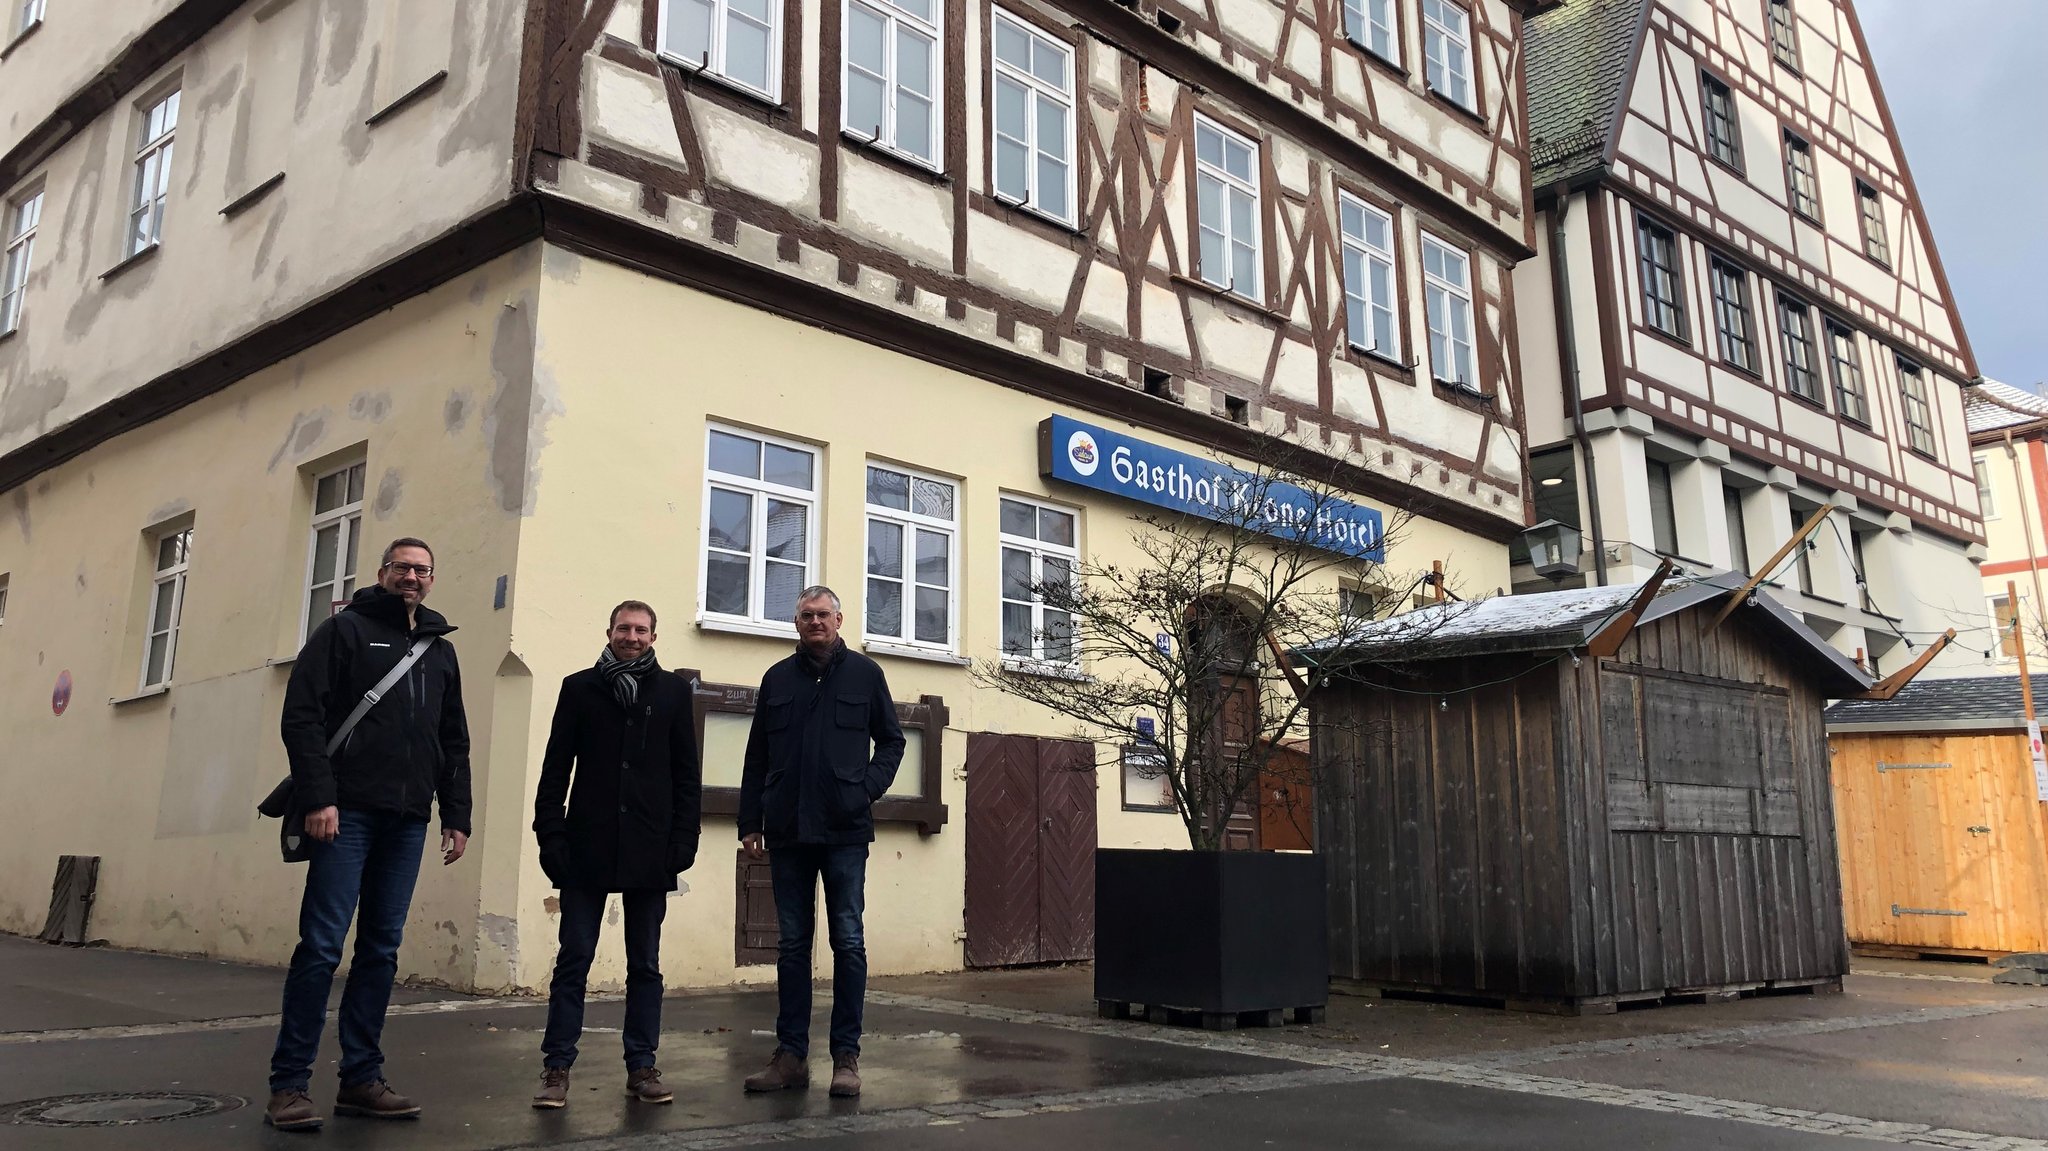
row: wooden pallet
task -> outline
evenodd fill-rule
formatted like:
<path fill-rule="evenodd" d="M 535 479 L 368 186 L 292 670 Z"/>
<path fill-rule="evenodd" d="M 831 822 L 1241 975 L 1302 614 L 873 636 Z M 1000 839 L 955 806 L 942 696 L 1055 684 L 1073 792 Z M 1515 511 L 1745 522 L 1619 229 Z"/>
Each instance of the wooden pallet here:
<path fill-rule="evenodd" d="M 1510 1011 L 1569 1016 L 1613 1014 L 1621 1010 L 1676 1005 L 1727 1002 L 1750 997 L 1798 994 L 1839 994 L 1842 988 L 1839 976 L 1653 990 L 1584 997 L 1538 996 L 1509 996 L 1494 992 L 1468 991 L 1416 985 L 1333 979 L 1331 989 L 1335 992 L 1454 1005 L 1488 1007 Z"/>
<path fill-rule="evenodd" d="M 1131 1019 L 1138 1016 L 1156 1025 L 1198 1026 L 1205 1030 L 1226 1031 L 1241 1027 L 1272 1028 L 1284 1026 L 1290 1021 L 1307 1026 L 1324 1022 L 1326 1009 L 1323 1005 L 1228 1013 L 1217 1013 L 1160 1005 L 1142 1005 L 1120 1000 L 1099 999 L 1098 1016 L 1107 1019 Z"/>

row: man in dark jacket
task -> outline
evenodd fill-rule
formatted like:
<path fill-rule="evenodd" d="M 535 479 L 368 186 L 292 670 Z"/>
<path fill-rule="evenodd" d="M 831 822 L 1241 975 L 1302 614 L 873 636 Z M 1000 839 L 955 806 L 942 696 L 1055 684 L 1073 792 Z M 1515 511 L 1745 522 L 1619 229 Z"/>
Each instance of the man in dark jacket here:
<path fill-rule="evenodd" d="M 744 762 L 738 830 L 749 858 L 769 857 L 779 927 L 777 1048 L 767 1067 L 744 1081 L 748 1092 L 807 1086 L 816 890 L 822 878 L 834 968 L 830 1047 L 835 1067 L 829 1093 L 846 1098 L 860 1094 L 858 1063 L 867 965 L 863 929 L 865 867 L 874 834 L 872 804 L 890 788 L 906 745 L 883 672 L 871 659 L 849 650 L 838 635 L 843 619 L 837 594 L 815 585 L 800 593 L 795 620 L 799 637 L 796 653 L 771 667 L 761 682 Z"/>
<path fill-rule="evenodd" d="M 433 802 L 440 804 L 444 866 L 463 856 L 471 825 L 469 742 L 456 653 L 445 636 L 456 628 L 422 603 L 435 580 L 434 555 L 422 540 L 401 537 L 384 550 L 376 586 L 359 590 L 344 610 L 315 627 L 292 667 L 280 723 L 299 811 L 312 846 L 300 915 L 299 939 L 285 984 L 280 1029 L 271 1067 L 267 1122 L 281 1129 L 313 1129 L 323 1123 L 308 1095 L 312 1063 L 317 1055 L 331 983 L 353 917 L 358 936 L 337 1017 L 342 1059 L 336 1114 L 413 1119 L 420 1108 L 385 1084 L 379 1042 Z M 354 709 L 420 638 L 429 641 L 422 654 L 350 731 L 330 757 L 326 746 Z"/>
<path fill-rule="evenodd" d="M 536 795 L 534 824 L 543 871 L 560 890 L 560 942 L 544 1038 L 542 1086 L 531 1102 L 540 1109 L 566 1106 L 570 1070 L 578 1054 L 587 976 L 594 955 L 608 893 L 622 893 L 628 985 L 623 1035 L 628 1094 L 639 1101 L 666 1104 L 673 1098 L 655 1065 L 663 987 L 658 952 L 667 895 L 694 860 L 699 841 L 701 782 L 690 683 L 659 668 L 654 651 L 656 612 L 644 602 L 629 599 L 612 610 L 605 647 L 595 665 L 565 677 L 558 698 Z"/>

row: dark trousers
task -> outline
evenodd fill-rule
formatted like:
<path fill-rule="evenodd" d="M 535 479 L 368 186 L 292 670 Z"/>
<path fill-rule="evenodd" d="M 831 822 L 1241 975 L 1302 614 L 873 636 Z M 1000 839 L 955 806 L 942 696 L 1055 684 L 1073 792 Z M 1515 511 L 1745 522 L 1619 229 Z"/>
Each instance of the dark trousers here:
<path fill-rule="evenodd" d="M 833 955 L 833 1005 L 829 1043 L 832 1055 L 859 1053 L 867 966 L 863 929 L 865 868 L 869 853 L 868 844 L 842 845 L 797 844 L 774 848 L 769 853 L 779 930 L 777 970 L 779 1011 L 776 1026 L 778 1044 L 801 1059 L 807 1058 L 812 1004 L 812 963 L 816 894 L 820 879 L 824 888 L 829 942 Z"/>
<path fill-rule="evenodd" d="M 332 843 L 312 843 L 300 915 L 299 936 L 284 987 L 280 1028 L 270 1072 L 270 1090 L 307 1090 L 324 1025 L 331 984 L 352 919 L 356 920 L 357 936 L 338 1014 L 341 1083 L 349 1087 L 382 1078 L 383 1058 L 379 1043 L 395 975 L 396 959 L 421 861 L 427 822 L 394 813 L 341 809 L 338 836 Z"/>
<path fill-rule="evenodd" d="M 542 1048 L 545 1068 L 570 1068 L 575 1063 L 582 1029 L 587 978 L 598 940 L 608 893 L 601 890 L 566 888 L 559 892 L 560 920 L 559 951 L 551 982 L 548 1018 Z M 629 1072 L 654 1066 L 658 1043 L 663 983 L 659 967 L 660 930 L 666 913 L 666 892 L 655 890 L 622 892 L 627 965 L 627 988 L 623 1037 L 625 1062 Z"/>

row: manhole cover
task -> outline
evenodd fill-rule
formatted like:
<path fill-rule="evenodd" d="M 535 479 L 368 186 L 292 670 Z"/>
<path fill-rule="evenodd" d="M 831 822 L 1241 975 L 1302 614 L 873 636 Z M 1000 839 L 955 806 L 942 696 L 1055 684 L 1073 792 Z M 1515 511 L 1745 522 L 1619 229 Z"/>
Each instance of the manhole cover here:
<path fill-rule="evenodd" d="M 7 1112 L 10 1123 L 62 1127 L 94 1127 L 129 1125 L 185 1119 L 236 1109 L 246 1105 L 246 1099 L 230 1095 L 172 1091 L 83 1094 L 33 1100 L 13 1105 Z"/>

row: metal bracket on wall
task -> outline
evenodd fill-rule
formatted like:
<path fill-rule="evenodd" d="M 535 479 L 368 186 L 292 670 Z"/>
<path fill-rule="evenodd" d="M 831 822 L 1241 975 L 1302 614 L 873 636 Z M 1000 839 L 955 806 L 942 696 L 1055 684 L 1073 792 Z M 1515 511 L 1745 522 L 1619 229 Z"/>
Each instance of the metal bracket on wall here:
<path fill-rule="evenodd" d="M 1896 917 L 1909 915 L 1959 917 L 1966 917 L 1969 912 L 1962 910 L 1911 908 L 1893 904 L 1891 908 L 1891 914 Z"/>
<path fill-rule="evenodd" d="M 1912 770 L 1940 770 L 1952 767 L 1952 763 L 1887 763 L 1881 760 L 1877 765 L 1877 772 L 1882 773 L 1889 771 Z"/>

